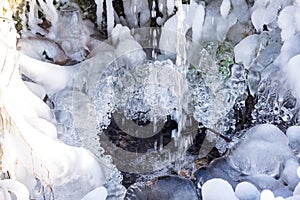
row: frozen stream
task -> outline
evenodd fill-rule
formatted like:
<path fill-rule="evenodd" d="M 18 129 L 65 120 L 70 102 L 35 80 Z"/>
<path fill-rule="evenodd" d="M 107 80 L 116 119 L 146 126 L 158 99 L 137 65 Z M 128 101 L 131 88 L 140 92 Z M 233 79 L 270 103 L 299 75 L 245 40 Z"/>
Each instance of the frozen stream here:
<path fill-rule="evenodd" d="M 296 0 L 186 0 L 97 0 L 93 1 L 43 0 L 10 1 L 2 0 L 0 4 L 0 67 L 0 142 L 2 150 L 0 190 L 0 199 L 74 200 L 125 199 L 160 199 L 247 200 L 300 199 L 300 168 L 299 164 L 300 136 L 299 112 L 300 86 L 298 75 L 300 71 L 300 1 Z"/>

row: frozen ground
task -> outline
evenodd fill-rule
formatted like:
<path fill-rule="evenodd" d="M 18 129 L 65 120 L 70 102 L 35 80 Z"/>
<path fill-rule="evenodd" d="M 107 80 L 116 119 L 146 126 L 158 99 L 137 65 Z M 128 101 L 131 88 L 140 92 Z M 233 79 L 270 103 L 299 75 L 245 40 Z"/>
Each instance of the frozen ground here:
<path fill-rule="evenodd" d="M 300 64 L 300 0 L 215 0 L 195 1 L 169 0 L 141 1 L 99 0 L 82 2 L 64 0 L 10 1 L 2 0 L 0 4 L 0 67 L 0 123 L 1 147 L 3 151 L 1 166 L 0 199 L 76 200 L 123 199 L 192 199 L 215 200 L 280 199 L 295 200 L 300 199 L 300 169 L 299 165 L 300 137 L 299 114 L 300 86 L 298 75 Z"/>

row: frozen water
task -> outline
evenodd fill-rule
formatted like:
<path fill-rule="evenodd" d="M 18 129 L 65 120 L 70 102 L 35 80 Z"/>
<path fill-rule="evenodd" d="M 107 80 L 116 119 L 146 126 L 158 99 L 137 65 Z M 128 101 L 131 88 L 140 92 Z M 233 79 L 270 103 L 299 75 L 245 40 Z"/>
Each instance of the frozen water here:
<path fill-rule="evenodd" d="M 264 190 L 261 192 L 261 196 L 260 199 L 263 200 L 273 200 L 275 198 L 273 192 L 269 190 Z"/>
<path fill-rule="evenodd" d="M 231 3 L 230 0 L 223 0 L 220 8 L 220 12 L 223 18 L 226 18 L 228 15 L 231 7 Z"/>
<path fill-rule="evenodd" d="M 107 196 L 107 190 L 103 187 L 99 187 L 90 192 L 85 195 L 81 200 L 96 200 L 94 199 L 101 200 L 105 200 Z"/>
<path fill-rule="evenodd" d="M 250 36 L 249 36 L 244 39 L 234 47 L 235 59 L 236 62 L 238 63 L 242 63 L 246 69 L 249 69 L 249 67 L 253 60 L 256 56 L 259 50 L 260 46 L 260 39 L 259 35 L 252 35 Z"/>
<path fill-rule="evenodd" d="M 204 184 L 202 187 L 202 196 L 203 200 L 217 200 L 221 199 L 226 200 L 237 200 L 238 198 L 236 197 L 234 192 L 230 184 L 226 181 L 222 179 L 212 179 L 208 181 L 204 183 Z"/>
<path fill-rule="evenodd" d="M 39 98 L 55 93 L 52 97 L 55 102 L 54 119 L 48 116 L 48 110 L 39 103 L 41 99 L 34 99 L 21 82 L 14 82 L 8 87 L 14 91 L 6 93 L 9 97 L 4 102 L 6 107 L 8 99 L 13 106 L 7 106 L 9 112 L 20 127 L 34 133 L 42 140 L 39 146 L 36 141 L 28 140 L 36 151 L 31 151 L 16 133 L 13 138 L 5 138 L 4 147 L 5 153 L 11 145 L 18 149 L 10 155 L 25 165 L 26 170 L 18 166 L 15 176 L 22 180 L 30 189 L 37 184 L 30 169 L 32 165 L 21 157 L 14 157 L 20 152 L 27 157 L 38 158 L 34 167 L 39 167 L 35 173 L 45 178 L 44 173 L 40 171 L 37 148 L 50 160 L 43 160 L 49 166 L 55 176 L 60 169 L 73 170 L 79 174 L 92 170 L 93 174 L 83 175 L 83 189 L 77 191 L 78 183 L 71 178 L 74 174 L 68 171 L 66 179 L 59 177 L 55 182 L 62 180 L 70 181 L 65 185 L 55 185 L 59 197 L 81 197 L 87 192 L 103 184 L 96 181 L 87 186 L 84 182 L 100 174 L 100 164 L 111 169 L 107 173 L 114 173 L 109 180 L 105 179 L 109 199 L 115 194 L 121 197 L 124 190 L 119 183 L 121 179 L 118 172 L 103 154 L 103 150 L 99 145 L 99 138 L 95 135 L 97 123 L 96 118 L 106 126 L 110 121 L 110 112 L 120 105 L 125 117 L 132 119 L 141 111 L 145 119 L 151 119 L 156 125 L 169 114 L 179 122 L 179 129 L 184 128 L 185 114 L 194 116 L 198 121 L 223 133 L 230 130 L 234 136 L 235 123 L 232 108 L 238 102 L 241 107 L 250 106 L 245 127 L 267 122 L 277 125 L 283 130 L 298 123 L 297 118 L 298 110 L 296 97 L 300 98 L 297 75 L 299 62 L 298 34 L 300 30 L 299 15 L 299 1 L 295 1 L 291 7 L 292 1 L 269 0 L 245 1 L 206 1 L 199 4 L 193 1 L 188 5 L 177 5 L 177 13 L 164 22 L 174 11 L 174 1 L 157 1 L 151 5 L 138 1 L 123 1 L 125 18 L 120 15 L 119 22 L 132 27 L 149 25 L 151 12 L 157 23 L 175 32 L 162 31 L 159 45 L 162 49 L 186 58 L 195 58 L 190 67 L 173 66 L 170 61 L 147 63 L 145 68 L 146 54 L 141 44 L 136 41 L 149 34 L 136 34 L 134 39 L 130 34 L 130 29 L 118 25 L 112 31 L 112 45 L 89 39 L 91 32 L 84 27 L 78 10 L 67 10 L 69 19 L 64 21 L 62 12 L 58 13 L 51 0 L 43 1 L 30 1 L 28 6 L 32 12 L 24 11 L 23 36 L 38 33 L 46 38 L 55 39 L 63 49 L 55 45 L 52 40 L 22 39 L 19 44 L 29 55 L 40 60 L 58 63 L 68 62 L 68 57 L 80 61 L 86 59 L 86 50 L 94 49 L 87 61 L 83 62 L 73 88 L 68 87 L 76 70 L 40 62 L 22 55 L 20 61 L 22 72 L 38 84 L 26 83 Z M 280 131 L 270 125 L 260 125 L 248 131 L 242 140 L 221 164 L 215 164 L 213 173 L 220 174 L 233 185 L 241 181 L 250 181 L 260 189 L 271 189 L 274 195 L 288 196 L 299 181 L 295 171 L 299 165 L 294 153 L 298 154 L 298 139 L 296 127 L 288 128 L 287 137 Z M 51 143 L 55 152 L 64 152 L 63 156 L 76 155 L 93 163 L 89 169 L 74 164 L 74 160 L 59 163 L 58 168 L 50 162 L 58 159 L 50 156 L 52 152 L 44 147 Z M 186 45 L 185 38 L 178 37 L 177 30 L 182 35 L 192 35 L 192 39 L 202 43 L 205 48 L 199 47 L 194 51 L 187 52 L 179 50 L 178 44 Z M 106 1 L 108 36 L 114 25 L 114 9 L 111 1 Z M 52 28 L 45 30 L 36 24 L 43 22 L 37 17 L 39 8 L 47 19 L 52 19 Z M 227 36 L 235 44 L 251 33 L 250 14 L 252 23 L 259 34 L 248 36 L 235 47 L 233 54 L 231 46 L 223 42 Z M 64 142 L 73 146 L 83 145 L 98 157 L 98 164 L 83 148 L 67 147 L 62 143 L 57 144 L 57 135 Z M 101 30 L 102 22 L 103 1 L 96 1 L 98 26 Z M 245 100 L 246 83 L 256 102 L 249 105 Z M 229 145 L 220 142 L 216 146 L 222 153 Z M 25 96 L 11 85 L 15 84 L 25 90 Z M 118 73 L 114 74 L 104 69 L 108 66 L 112 69 L 119 69 Z M 242 195 L 247 191 L 237 186 L 236 193 Z M 63 194 L 65 187 L 75 189 L 74 194 L 69 191 Z M 14 97 L 16 93 L 18 99 L 24 99 L 23 104 L 18 104 Z M 96 115 L 93 105 L 95 101 L 98 111 L 105 111 Z M 178 90 L 171 81 L 185 86 Z M 96 190 L 85 197 L 88 198 L 100 191 Z M 34 48 L 26 43 L 37 44 L 40 48 Z M 55 122 L 57 131 L 48 121 Z M 158 44 L 154 38 L 153 47 L 157 48 Z M 17 117 L 21 112 L 24 122 Z M 16 163 L 5 157 L 7 163 Z M 264 191 L 261 198 L 269 198 L 263 196 L 269 193 Z M 70 27 L 63 26 L 70 20 Z M 152 36 L 159 38 L 159 31 Z M 188 103 L 193 97 L 192 108 Z M 292 198 L 297 199 L 296 189 Z M 75 89 L 71 95 L 66 91 Z M 189 83 L 185 82 L 186 71 Z M 191 94 L 184 93 L 187 87 Z M 22 136 L 31 137 L 22 131 Z M 146 160 L 141 156 L 140 164 Z M 133 98 L 127 98 L 134 91 Z M 283 47 L 280 39 L 279 34 L 284 42 Z M 164 163 L 155 161 L 163 167 Z M 77 102 L 70 103 L 75 97 Z M 255 5 L 250 9 L 252 1 Z M 163 60 L 165 55 L 159 55 Z M 150 80 L 150 84 L 144 83 Z M 139 77 L 138 81 L 133 78 Z"/>
<path fill-rule="evenodd" d="M 260 174 L 266 174 L 270 175 L 275 176 L 280 174 L 280 170 L 282 166 L 288 160 L 295 157 L 288 145 L 288 140 L 284 133 L 274 126 L 270 125 L 260 125 L 251 129 L 246 133 L 245 138 L 239 146 L 233 151 L 229 157 L 232 166 L 245 174 L 249 175 Z M 251 154 L 247 153 L 251 151 Z"/>
<path fill-rule="evenodd" d="M 260 193 L 256 187 L 252 184 L 248 182 L 242 182 L 238 184 L 235 189 L 235 194 L 239 200 L 259 200 L 260 198 Z"/>
<path fill-rule="evenodd" d="M 298 155 L 300 152 L 300 127 L 298 126 L 291 126 L 293 127 L 289 127 L 286 132 L 287 136 L 289 140 L 289 144 L 290 146 L 293 150 L 296 155 Z"/>

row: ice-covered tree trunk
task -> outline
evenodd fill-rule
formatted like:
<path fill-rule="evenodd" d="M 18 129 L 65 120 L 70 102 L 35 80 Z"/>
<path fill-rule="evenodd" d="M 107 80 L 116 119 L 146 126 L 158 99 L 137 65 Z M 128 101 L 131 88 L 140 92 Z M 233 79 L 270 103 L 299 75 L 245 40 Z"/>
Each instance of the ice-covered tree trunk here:
<path fill-rule="evenodd" d="M 0 2 L 0 41 L 1 45 L 0 52 L 0 121 L 1 146 L 3 150 L 2 167 L 2 172 L 8 172 L 11 179 L 16 180 L 24 184 L 28 189 L 34 199 L 33 191 L 37 188 L 37 184 L 40 180 L 42 184 L 48 191 L 49 199 L 51 196 L 55 199 L 81 199 L 85 194 L 102 185 L 106 180 L 107 176 L 104 169 L 86 149 L 82 148 L 69 146 L 64 144 L 57 139 L 56 129 L 52 123 L 52 114 L 47 105 L 30 91 L 21 79 L 19 68 L 20 64 L 26 65 L 21 58 L 22 56 L 16 50 L 16 41 L 17 35 L 12 18 L 12 13 L 8 1 L 5 0 Z M 31 65 L 42 64 L 32 62 Z M 104 191 L 102 196 L 104 199 L 106 195 Z"/>

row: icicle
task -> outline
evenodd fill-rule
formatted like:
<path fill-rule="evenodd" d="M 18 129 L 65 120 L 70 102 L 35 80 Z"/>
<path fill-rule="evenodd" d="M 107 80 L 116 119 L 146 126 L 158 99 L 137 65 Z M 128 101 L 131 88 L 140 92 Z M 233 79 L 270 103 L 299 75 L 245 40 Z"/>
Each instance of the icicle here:
<path fill-rule="evenodd" d="M 114 26 L 114 11 L 112 3 L 112 0 L 106 0 L 106 4 L 107 16 L 107 32 L 109 37 L 111 34 L 111 32 Z"/>
<path fill-rule="evenodd" d="M 95 2 L 97 6 L 96 14 L 97 18 L 97 24 L 99 29 L 101 29 L 102 25 L 102 21 L 103 5 L 103 0 L 95 0 Z"/>
<path fill-rule="evenodd" d="M 195 42 L 199 42 L 201 36 L 202 28 L 204 22 L 205 14 L 205 10 L 203 6 L 201 4 L 196 8 L 194 18 L 193 16 L 192 27 L 192 38 Z"/>
<path fill-rule="evenodd" d="M 42 23 L 42 20 L 38 18 L 38 8 L 37 4 L 35 0 L 30 0 L 29 3 L 29 8 L 30 12 L 28 12 L 28 24 L 30 29 L 32 33 L 41 32 L 42 32 L 42 29 L 36 24 Z"/>
<path fill-rule="evenodd" d="M 167 0 L 167 9 L 168 15 L 171 15 L 173 13 L 174 9 L 174 0 Z"/>
<path fill-rule="evenodd" d="M 58 13 L 53 3 L 53 0 L 38 0 L 39 3 L 46 17 L 50 22 L 51 20 L 52 25 L 56 23 L 58 19 Z"/>
<path fill-rule="evenodd" d="M 181 40 L 185 39 L 181 36 L 185 33 L 183 33 L 183 29 L 184 15 L 182 5 L 182 0 L 176 0 L 175 2 L 177 9 L 177 17 L 178 21 L 177 26 L 177 42 L 176 51 L 177 55 L 176 60 L 176 64 L 177 66 L 181 66 L 182 64 L 181 54 L 185 43 L 186 42 Z"/>

